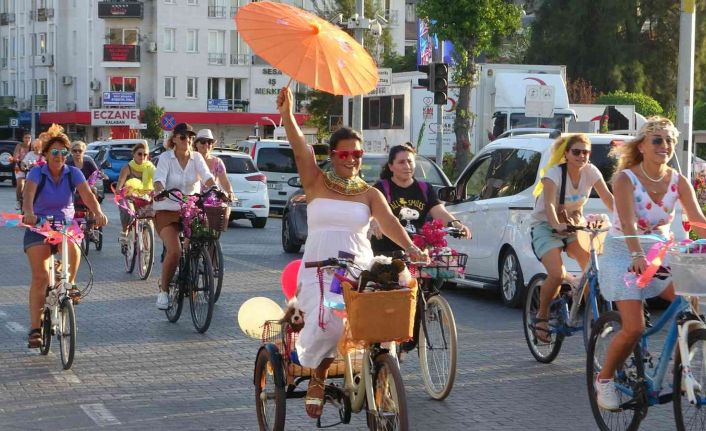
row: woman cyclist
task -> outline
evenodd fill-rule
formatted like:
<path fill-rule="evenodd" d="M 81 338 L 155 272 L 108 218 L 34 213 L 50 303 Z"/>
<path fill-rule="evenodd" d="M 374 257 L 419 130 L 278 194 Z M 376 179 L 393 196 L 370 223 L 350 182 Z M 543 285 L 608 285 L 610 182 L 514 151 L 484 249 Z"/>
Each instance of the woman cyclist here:
<path fill-rule="evenodd" d="M 199 193 L 201 182 L 209 187 L 215 185 L 215 181 L 200 153 L 192 150 L 192 141 L 195 135 L 192 126 L 186 123 L 181 123 L 176 125 L 166 144 L 167 151 L 161 154 L 154 178 L 154 193 L 158 194 L 164 190 L 177 189 L 185 195 Z M 162 265 L 162 271 L 159 291 L 156 304 L 158 309 L 166 310 L 169 304 L 168 291 L 170 282 L 177 267 L 181 250 L 179 241 L 180 223 L 179 204 L 168 199 L 161 199 L 154 202 L 155 216 L 155 228 L 163 242 L 165 249 L 165 255 Z"/>
<path fill-rule="evenodd" d="M 89 188 L 81 171 L 65 164 L 70 144 L 67 136 L 59 132 L 54 136 L 50 137 L 41 149 L 48 163 L 33 168 L 28 174 L 23 196 L 23 223 L 33 226 L 42 218 L 52 215 L 55 221 L 62 221 L 73 218 L 74 210 L 73 199 L 74 191 L 78 193 L 91 211 L 96 215 L 96 226 L 104 226 L 107 222 L 107 218 L 103 213 L 98 202 Z M 32 275 L 29 298 L 30 330 L 28 337 L 28 347 L 37 349 L 42 343 L 39 329 L 41 312 L 44 305 L 46 289 L 49 283 L 49 262 L 56 247 L 45 243 L 45 237 L 27 228 L 24 237 L 24 249 L 30 265 Z M 75 279 L 80 261 L 79 246 L 73 243 L 69 243 L 69 282 L 73 287 L 68 293 L 76 303 L 79 298 L 79 291 L 75 287 Z"/>
<path fill-rule="evenodd" d="M 235 200 L 235 196 L 231 185 L 226 174 L 226 170 L 224 162 L 218 157 L 212 155 L 211 151 L 216 142 L 210 129 L 202 129 L 198 131 L 194 143 L 195 149 L 202 155 L 210 171 L 213 175 L 217 184 L 227 193 L 229 200 Z"/>
<path fill-rule="evenodd" d="M 14 167 L 16 182 L 16 191 L 17 209 L 21 209 L 21 202 L 26 173 L 21 167 L 21 162 L 28 153 L 32 151 L 31 147 L 32 137 L 30 133 L 24 133 L 23 138 L 21 143 L 17 144 L 13 152 L 13 159 L 15 163 L 15 169 Z"/>
<path fill-rule="evenodd" d="M 582 248 L 577 239 L 576 233 L 567 231 L 568 224 L 579 225 L 583 223 L 582 210 L 594 187 L 603 202 L 611 212 L 613 208 L 613 198 L 599 170 L 588 161 L 591 151 L 591 142 L 585 134 L 574 134 L 558 138 L 553 144 L 550 160 L 540 173 L 541 179 L 533 192 L 537 199 L 532 216 L 531 238 L 533 251 L 546 269 L 547 276 L 540 290 L 540 302 L 534 326 L 536 340 L 545 343 L 551 343 L 551 338 L 548 327 L 549 304 L 558 293 L 560 284 L 567 276 L 561 255 L 562 250 L 578 262 L 582 269 L 587 266 L 589 259 L 588 251 Z M 562 183 L 565 194 L 561 200 Z"/>
<path fill-rule="evenodd" d="M 678 132 L 670 120 L 660 117 L 650 117 L 634 139 L 614 149 L 619 157 L 618 167 L 613 176 L 613 188 L 615 195 L 615 209 L 612 219 L 612 228 L 605 242 L 603 254 L 599 257 L 601 293 L 607 301 L 615 301 L 621 318 L 621 329 L 614 337 L 607 350 L 604 364 L 595 383 L 598 407 L 607 410 L 619 410 L 619 402 L 613 377 L 616 369 L 626 360 L 645 328 L 643 309 L 643 299 L 658 296 L 671 302 L 675 297 L 674 289 L 670 279 L 653 279 L 643 289 L 635 285 L 635 278 L 649 267 L 645 254 L 654 241 L 638 239 L 634 235 L 656 234 L 669 239 L 676 202 L 680 203 L 688 219 L 693 222 L 706 223 L 706 218 L 697 202 L 694 190 L 689 181 L 668 165 L 677 143 Z M 702 238 L 706 233 L 706 229 L 693 227 Z M 625 237 L 612 239 L 616 236 Z"/>
<path fill-rule="evenodd" d="M 150 194 L 153 190 L 153 181 L 156 171 L 156 167 L 148 160 L 149 154 L 149 150 L 146 143 L 141 142 L 132 147 L 132 159 L 126 165 L 121 168 L 116 185 L 116 190 L 121 190 L 125 187 L 139 194 Z M 124 254 L 127 244 L 127 230 L 131 220 L 131 216 L 125 208 L 119 206 L 119 210 L 121 225 L 121 232 L 119 238 L 119 243 Z"/>

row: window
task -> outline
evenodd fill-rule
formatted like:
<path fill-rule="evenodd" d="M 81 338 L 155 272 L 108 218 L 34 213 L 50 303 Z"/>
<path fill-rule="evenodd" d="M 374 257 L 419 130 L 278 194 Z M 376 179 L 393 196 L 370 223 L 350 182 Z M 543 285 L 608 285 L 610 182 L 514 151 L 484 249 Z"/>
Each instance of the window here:
<path fill-rule="evenodd" d="M 177 97 L 176 96 L 175 87 L 176 77 L 165 77 L 164 80 L 164 97 L 171 98 Z"/>
<path fill-rule="evenodd" d="M 510 115 L 510 129 L 523 128 L 537 127 L 563 130 L 565 115 L 561 114 L 555 114 L 554 117 L 549 118 L 537 117 L 539 118 L 527 117 L 521 113 L 516 113 Z"/>
<path fill-rule="evenodd" d="M 73 30 L 72 33 L 72 39 L 71 43 L 72 47 L 72 55 L 75 56 L 77 55 L 78 36 L 76 30 Z"/>
<path fill-rule="evenodd" d="M 230 33 L 230 65 L 246 65 L 252 63 L 252 55 L 249 47 L 242 39 L 240 35 L 237 31 L 233 30 Z"/>
<path fill-rule="evenodd" d="M 128 77 L 114 76 L 109 78 L 110 91 L 121 92 L 137 92 L 137 77 Z"/>
<path fill-rule="evenodd" d="M 38 33 L 37 36 L 37 42 L 36 53 L 40 55 L 42 54 L 46 54 L 47 50 L 47 33 Z"/>
<path fill-rule="evenodd" d="M 215 30 L 209 30 L 208 37 L 208 60 L 209 64 L 225 65 L 225 51 L 224 47 L 225 31 Z"/>
<path fill-rule="evenodd" d="M 208 17 L 215 18 L 226 18 L 227 0 L 208 0 Z"/>
<path fill-rule="evenodd" d="M 176 4 L 175 0 L 164 0 L 164 3 L 167 4 Z"/>
<path fill-rule="evenodd" d="M 208 78 L 207 89 L 207 98 L 210 99 L 219 99 L 219 82 L 220 78 Z"/>
<path fill-rule="evenodd" d="M 186 48 L 186 52 L 198 52 L 198 29 L 187 29 Z"/>
<path fill-rule="evenodd" d="M 33 91 L 35 95 L 47 95 L 47 80 L 45 79 L 39 79 L 34 81 L 33 86 Z"/>
<path fill-rule="evenodd" d="M 19 39 L 19 53 L 20 57 L 24 57 L 25 55 L 25 38 L 22 36 L 20 36 Z"/>
<path fill-rule="evenodd" d="M 395 96 L 369 97 L 363 99 L 363 129 L 400 129 L 404 128 L 404 96 Z M 350 110 L 351 115 L 352 115 L 352 110 Z"/>
<path fill-rule="evenodd" d="M 297 171 L 293 152 L 291 148 L 262 148 L 258 150 L 257 159 L 257 166 L 259 170 L 269 172 L 292 173 L 296 173 Z"/>
<path fill-rule="evenodd" d="M 194 77 L 187 77 L 186 83 L 187 83 L 186 93 L 186 97 L 189 98 L 198 98 L 198 78 Z"/>
<path fill-rule="evenodd" d="M 225 78 L 225 90 L 226 88 L 225 97 L 226 99 L 230 99 L 237 100 L 241 99 L 241 80 L 234 78 Z"/>
<path fill-rule="evenodd" d="M 199 2 L 197 1 L 199 0 L 187 0 L 187 5 L 192 5 L 197 6 Z"/>
<path fill-rule="evenodd" d="M 535 181 L 541 157 L 541 153 L 532 150 L 514 149 L 498 149 L 491 152 L 488 157 L 482 159 L 473 170 L 466 184 L 466 199 L 475 200 L 481 200 L 515 195 L 531 187 Z"/>
<path fill-rule="evenodd" d="M 13 60 L 16 56 L 16 48 L 17 48 L 16 44 L 16 40 L 15 36 L 12 36 L 10 42 L 10 58 L 13 58 Z"/>
<path fill-rule="evenodd" d="M 138 41 L 138 30 L 136 29 L 112 28 L 107 31 L 106 37 L 108 44 L 115 45 L 137 45 Z"/>
<path fill-rule="evenodd" d="M 476 200 L 480 198 L 485 182 L 491 159 L 489 156 L 478 161 L 471 169 L 472 171 L 465 185 L 465 193 L 463 197 L 464 200 Z"/>
<path fill-rule="evenodd" d="M 226 168 L 226 173 L 231 174 L 241 174 L 256 173 L 257 169 L 251 159 L 242 157 L 236 157 L 224 155 L 220 155 L 221 160 L 223 161 Z"/>
<path fill-rule="evenodd" d="M 176 49 L 176 28 L 164 28 L 164 51 L 170 52 L 174 52 Z"/>

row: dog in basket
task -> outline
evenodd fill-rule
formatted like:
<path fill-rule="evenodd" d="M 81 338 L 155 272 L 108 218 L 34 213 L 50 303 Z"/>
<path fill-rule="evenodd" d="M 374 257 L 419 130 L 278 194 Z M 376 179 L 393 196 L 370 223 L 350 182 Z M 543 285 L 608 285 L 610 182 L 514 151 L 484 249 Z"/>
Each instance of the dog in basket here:
<path fill-rule="evenodd" d="M 299 287 L 296 293 L 291 299 L 287 301 L 287 307 L 283 316 L 279 321 L 279 324 L 288 323 L 291 329 L 295 332 L 300 332 L 303 327 L 305 323 L 304 318 L 305 313 L 300 309 L 298 302 Z"/>
<path fill-rule="evenodd" d="M 359 292 L 377 290 L 392 290 L 409 286 L 412 279 L 412 275 L 404 262 L 400 259 L 395 259 L 385 256 L 375 256 L 371 262 L 370 268 L 361 272 L 359 279 Z"/>

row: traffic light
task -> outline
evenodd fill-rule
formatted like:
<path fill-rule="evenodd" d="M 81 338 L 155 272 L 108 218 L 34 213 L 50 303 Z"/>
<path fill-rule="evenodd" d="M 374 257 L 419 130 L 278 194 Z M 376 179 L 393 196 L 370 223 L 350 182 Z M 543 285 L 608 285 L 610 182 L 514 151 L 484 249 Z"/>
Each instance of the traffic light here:
<path fill-rule="evenodd" d="M 434 92 L 434 104 L 439 105 L 446 105 L 448 98 L 448 65 L 444 63 L 433 63 L 433 70 L 429 77 L 433 80 L 430 90 Z"/>
<path fill-rule="evenodd" d="M 433 91 L 433 78 L 432 74 L 434 70 L 432 65 L 418 65 L 418 71 L 425 73 L 427 76 L 427 78 L 418 79 L 418 85 L 423 87 L 430 91 Z"/>

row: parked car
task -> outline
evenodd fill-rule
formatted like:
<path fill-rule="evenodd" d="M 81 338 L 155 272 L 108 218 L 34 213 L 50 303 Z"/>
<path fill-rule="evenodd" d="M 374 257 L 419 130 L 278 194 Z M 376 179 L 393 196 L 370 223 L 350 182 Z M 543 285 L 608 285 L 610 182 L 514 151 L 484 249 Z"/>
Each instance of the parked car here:
<path fill-rule="evenodd" d="M 20 142 L 9 140 L 0 140 L 0 181 L 10 180 L 13 187 L 16 185 L 16 179 L 14 173 L 15 164 L 12 159 L 15 147 Z"/>
<path fill-rule="evenodd" d="M 114 148 L 105 146 L 107 147 L 101 147 L 95 159 L 96 163 L 103 172 L 109 178 L 104 181 L 104 187 L 106 190 L 110 190 L 111 184 L 117 182 L 121 170 L 132 158 L 132 152 L 131 147 L 120 147 Z"/>
<path fill-rule="evenodd" d="M 220 158 L 225 164 L 227 176 L 238 199 L 231 204 L 231 211 L 230 220 L 248 218 L 254 228 L 264 228 L 269 214 L 269 201 L 266 176 L 255 167 L 254 162 L 248 154 L 231 150 L 219 149 L 211 153 Z"/>
<path fill-rule="evenodd" d="M 283 211 L 282 220 L 282 245 L 285 252 L 292 253 L 298 252 L 306 240 L 308 231 L 307 227 L 306 198 L 302 188 L 298 188 L 288 199 Z M 436 191 L 448 187 L 451 183 L 441 169 L 431 160 L 423 156 L 417 156 L 416 163 L 415 177 L 420 180 L 427 181 Z M 387 162 L 388 154 L 376 154 L 364 153 L 360 174 L 369 184 L 374 184 L 379 179 L 382 166 Z M 298 176 L 290 180 L 290 186 L 298 185 Z M 320 165 L 323 170 L 327 170 L 330 164 L 330 160 Z"/>
<path fill-rule="evenodd" d="M 469 256 L 463 278 L 456 279 L 457 284 L 499 290 L 504 303 L 509 306 L 519 306 L 527 285 L 537 276 L 545 272 L 544 267 L 532 252 L 530 232 L 531 215 L 536 199 L 531 193 L 539 178 L 539 170 L 547 163 L 554 138 L 550 138 L 548 133 L 543 134 L 521 135 L 496 140 L 481 149 L 465 169 L 452 188 L 440 190 L 440 198 L 446 200 L 448 210 L 472 230 L 473 236 L 471 240 L 449 239 L 449 246 Z M 612 141 L 624 141 L 625 135 L 589 134 L 592 144 L 591 162 L 600 170 L 608 183 L 618 161 L 608 156 Z M 607 209 L 594 192 L 584 208 L 584 213 L 608 213 Z M 686 237 L 678 214 L 672 227 L 677 237 Z M 564 262 L 568 270 L 578 274 L 581 268 L 563 253 Z"/>
<path fill-rule="evenodd" d="M 104 147 L 108 147 L 115 148 L 120 147 L 131 148 L 135 145 L 139 143 L 143 143 L 147 144 L 147 141 L 143 139 L 112 139 L 114 140 L 96 141 L 87 144 L 87 151 L 95 150 L 99 150 Z"/>
<path fill-rule="evenodd" d="M 281 212 L 287 203 L 287 197 L 297 189 L 287 184 L 289 179 L 298 176 L 293 151 L 288 141 L 256 138 L 251 138 L 238 142 L 237 149 L 250 155 L 259 171 L 266 176 L 270 208 Z"/>

